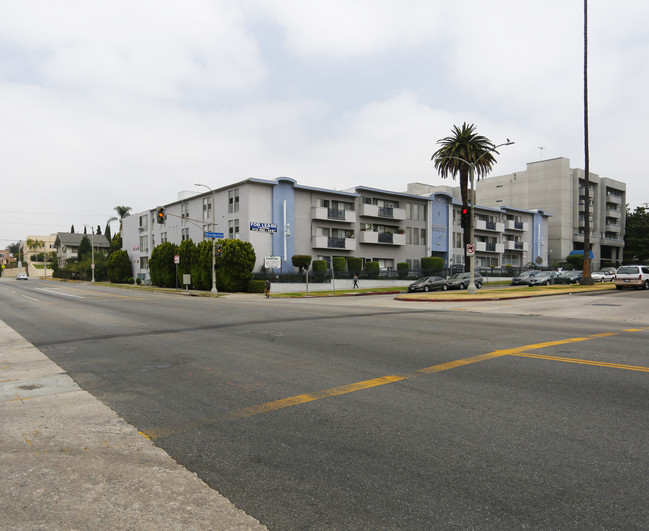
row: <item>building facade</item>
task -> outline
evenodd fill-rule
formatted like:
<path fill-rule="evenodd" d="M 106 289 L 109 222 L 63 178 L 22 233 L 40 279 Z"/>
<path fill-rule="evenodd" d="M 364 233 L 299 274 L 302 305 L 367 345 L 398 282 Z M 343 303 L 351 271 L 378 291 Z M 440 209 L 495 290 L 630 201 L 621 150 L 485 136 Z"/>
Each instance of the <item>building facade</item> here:
<path fill-rule="evenodd" d="M 548 227 L 548 253 L 552 265 L 562 262 L 572 253 L 583 251 L 585 214 L 585 170 L 570 168 L 570 161 L 566 158 L 557 158 L 527 164 L 526 171 L 482 179 L 477 184 L 477 203 L 497 207 L 504 205 L 521 209 L 538 208 L 551 214 Z M 626 187 L 625 183 L 591 173 L 589 177 L 590 185 L 590 239 L 594 270 L 609 264 L 616 266 L 622 264 L 623 254 L 626 205 Z"/>
<path fill-rule="evenodd" d="M 464 255 L 460 223 L 460 203 L 455 194 L 444 187 L 435 188 L 424 185 L 407 192 L 396 192 L 361 186 L 341 191 L 299 185 L 294 179 L 283 177 L 274 180 L 250 179 L 204 192 L 182 192 L 175 201 L 162 206 L 165 213 L 164 224 L 156 223 L 157 206 L 122 219 L 122 248 L 128 252 L 135 276 L 147 279 L 149 257 L 156 246 L 167 241 L 178 244 L 187 239 L 200 243 L 208 233 L 216 233 L 217 238 L 240 239 L 252 243 L 256 256 L 255 271 L 260 270 L 266 256 L 280 257 L 281 266 L 276 272 L 294 272 L 291 257 L 296 254 L 310 255 L 315 259 L 330 259 L 334 257 L 360 257 L 366 261 L 377 261 L 383 271 L 396 270 L 399 262 L 408 263 L 413 270 L 419 270 L 421 257 L 440 256 L 447 267 L 464 265 Z M 524 267 L 529 260 L 547 266 L 547 216 L 543 212 L 509 208 L 476 207 L 477 264 L 481 267 Z"/>

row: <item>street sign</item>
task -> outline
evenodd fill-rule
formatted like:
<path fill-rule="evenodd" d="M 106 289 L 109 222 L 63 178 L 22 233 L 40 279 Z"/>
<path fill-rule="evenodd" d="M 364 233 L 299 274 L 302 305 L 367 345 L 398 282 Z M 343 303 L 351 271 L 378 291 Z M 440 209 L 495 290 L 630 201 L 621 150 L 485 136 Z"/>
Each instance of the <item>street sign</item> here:
<path fill-rule="evenodd" d="M 179 264 L 180 262 L 180 256 L 178 255 L 174 255 L 174 262 L 175 264 Z"/>
<path fill-rule="evenodd" d="M 210 238 L 218 238 L 220 239 L 224 238 L 224 233 L 218 232 L 205 232 L 205 237 Z"/>
<path fill-rule="evenodd" d="M 470 243 L 466 245 L 466 252 L 467 256 L 474 256 L 475 252 L 475 245 Z"/>

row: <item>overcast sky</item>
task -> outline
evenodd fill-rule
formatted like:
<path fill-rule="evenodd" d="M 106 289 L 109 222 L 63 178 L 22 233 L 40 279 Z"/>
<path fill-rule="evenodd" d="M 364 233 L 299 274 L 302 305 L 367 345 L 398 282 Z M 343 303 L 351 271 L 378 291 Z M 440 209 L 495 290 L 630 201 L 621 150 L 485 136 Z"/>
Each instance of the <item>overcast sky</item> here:
<path fill-rule="evenodd" d="M 134 213 L 176 200 L 177 193 L 201 182 L 216 188 L 250 177 L 269 179 L 287 175 L 302 184 L 337 189 L 360 185 L 404 192 L 408 183 L 457 184 L 438 177 L 430 160 L 438 139 L 449 135 L 454 124 L 474 123 L 479 133 L 499 144 L 509 137 L 517 144 L 503 148 L 491 176 L 524 170 L 529 161 L 567 156 L 574 168 L 584 168 L 583 113 L 583 1 L 571 0 L 422 0 L 222 0 L 147 1 L 133 0 L 0 0 L 0 248 L 25 237 L 100 225 L 102 232 L 116 205 L 132 206 Z M 593 173 L 626 182 L 630 207 L 649 202 L 649 179 L 645 157 L 649 116 L 649 3 L 645 0 L 589 1 L 590 168 Z"/>

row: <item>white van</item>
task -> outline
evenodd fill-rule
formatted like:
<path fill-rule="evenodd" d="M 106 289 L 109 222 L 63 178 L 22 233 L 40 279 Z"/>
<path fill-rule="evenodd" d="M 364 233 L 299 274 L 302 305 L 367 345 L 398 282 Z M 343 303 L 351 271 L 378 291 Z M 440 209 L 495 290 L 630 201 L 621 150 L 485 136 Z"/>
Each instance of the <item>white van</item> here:
<path fill-rule="evenodd" d="M 633 287 L 637 289 L 643 288 L 641 289 L 649 290 L 649 266 L 639 265 L 625 265 L 618 268 L 615 275 L 614 282 L 618 290 L 628 287 Z"/>

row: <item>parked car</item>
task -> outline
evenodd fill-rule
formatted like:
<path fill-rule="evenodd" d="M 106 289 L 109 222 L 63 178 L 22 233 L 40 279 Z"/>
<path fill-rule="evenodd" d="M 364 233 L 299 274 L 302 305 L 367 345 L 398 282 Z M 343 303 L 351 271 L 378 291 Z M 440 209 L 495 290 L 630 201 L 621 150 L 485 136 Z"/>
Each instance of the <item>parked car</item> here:
<path fill-rule="evenodd" d="M 15 280 L 28 280 L 29 277 L 28 276 L 26 273 L 18 273 L 15 278 L 17 279 Z"/>
<path fill-rule="evenodd" d="M 464 289 L 468 287 L 470 282 L 470 273 L 457 273 L 452 276 L 448 279 L 448 289 Z M 477 289 L 481 288 L 484 282 L 483 277 L 478 273 L 474 273 L 474 282 Z"/>
<path fill-rule="evenodd" d="M 524 272 L 517 276 L 512 278 L 511 285 L 529 285 L 529 278 L 536 275 L 539 271 L 534 270 L 530 271 Z"/>
<path fill-rule="evenodd" d="M 649 266 L 639 265 L 626 265 L 618 268 L 615 275 L 614 282 L 618 291 L 626 287 L 633 287 L 637 289 L 649 289 Z"/>
<path fill-rule="evenodd" d="M 555 278 L 555 284 L 575 284 L 579 283 L 580 279 L 583 278 L 583 271 L 567 271 L 563 272 Z"/>
<path fill-rule="evenodd" d="M 425 277 L 419 279 L 408 286 L 408 292 L 414 292 L 423 291 L 425 292 L 437 290 L 441 290 L 445 291 L 448 289 L 448 285 L 447 280 L 441 277 L 437 276 L 431 276 Z"/>
<path fill-rule="evenodd" d="M 616 272 L 617 268 L 613 267 L 605 267 L 601 269 L 602 272 L 613 275 L 614 276 Z"/>
<path fill-rule="evenodd" d="M 529 278 L 528 285 L 531 286 L 546 285 L 555 284 L 557 279 L 560 275 L 560 273 L 553 271 L 541 271 L 533 276 Z"/>
<path fill-rule="evenodd" d="M 613 281 L 615 274 L 615 272 L 604 271 L 602 270 L 603 271 L 591 272 L 591 277 L 594 281 L 599 282 L 609 281 Z"/>

